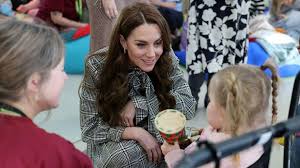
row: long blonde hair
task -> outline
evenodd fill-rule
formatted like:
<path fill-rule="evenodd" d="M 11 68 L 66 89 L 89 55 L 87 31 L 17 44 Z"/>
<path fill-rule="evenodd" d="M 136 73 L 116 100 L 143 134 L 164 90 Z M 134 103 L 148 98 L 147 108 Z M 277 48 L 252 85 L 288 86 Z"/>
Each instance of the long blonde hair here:
<path fill-rule="evenodd" d="M 261 68 L 257 68 L 249 65 L 237 65 L 231 66 L 222 70 L 214 75 L 209 86 L 209 90 L 210 94 L 214 97 L 215 102 L 225 109 L 224 120 L 224 129 L 228 132 L 233 136 L 238 136 L 238 130 L 242 125 L 246 128 L 252 127 L 258 117 L 262 117 L 266 121 L 265 117 L 269 104 L 269 100 L 271 93 L 271 87 L 272 89 L 272 123 L 276 121 L 277 109 L 277 104 L 276 100 L 277 92 L 278 74 L 277 76 L 276 68 L 269 64 L 264 64 Z M 270 69 L 272 73 L 272 82 L 262 70 Z"/>
<path fill-rule="evenodd" d="M 266 122 L 266 114 L 269 104 L 269 100 L 271 93 L 271 86 L 272 88 L 272 123 L 276 122 L 277 116 L 277 103 L 276 98 L 278 94 L 277 89 L 278 80 L 279 78 L 275 67 L 270 64 L 265 64 L 259 68 L 248 65 L 235 65 L 225 68 L 214 75 L 210 83 L 209 88 L 210 96 L 213 96 L 216 104 L 225 109 L 224 120 L 222 127 L 223 131 L 228 132 L 233 137 L 237 136 L 248 131 L 255 127 L 257 120 Z M 240 164 L 240 159 L 239 154 L 235 154 L 232 159 L 238 168 Z M 262 70 L 270 69 L 272 73 L 272 82 Z M 249 130 L 241 130 L 241 128 L 249 128 Z"/>

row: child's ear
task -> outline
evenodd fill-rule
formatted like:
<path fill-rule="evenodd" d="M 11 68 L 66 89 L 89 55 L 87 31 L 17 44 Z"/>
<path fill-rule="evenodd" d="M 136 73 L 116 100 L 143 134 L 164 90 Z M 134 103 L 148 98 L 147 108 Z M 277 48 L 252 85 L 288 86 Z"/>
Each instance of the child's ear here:
<path fill-rule="evenodd" d="M 37 73 L 33 73 L 30 77 L 28 81 L 27 82 L 27 89 L 31 92 L 38 92 L 41 84 L 41 78 L 39 74 Z"/>
<path fill-rule="evenodd" d="M 123 35 L 120 35 L 120 42 L 123 48 L 123 49 L 127 49 L 127 44 L 125 39 Z"/>

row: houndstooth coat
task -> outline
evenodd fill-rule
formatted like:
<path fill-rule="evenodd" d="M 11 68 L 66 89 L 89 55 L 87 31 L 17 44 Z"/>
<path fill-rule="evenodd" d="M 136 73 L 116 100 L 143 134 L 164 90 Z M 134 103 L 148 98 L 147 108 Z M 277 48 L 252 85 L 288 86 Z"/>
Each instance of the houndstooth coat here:
<path fill-rule="evenodd" d="M 86 62 L 86 68 L 84 77 L 79 91 L 80 99 L 80 118 L 82 134 L 82 140 L 87 143 L 87 153 L 92 159 L 95 167 L 107 167 L 111 168 L 132 167 L 144 168 L 155 167 L 162 167 L 165 163 L 157 164 L 151 163 L 148 161 L 146 153 L 140 145 L 135 140 L 122 140 L 121 136 L 125 128 L 120 126 L 116 127 L 111 127 L 101 119 L 101 116 L 97 113 L 95 100 L 98 92 L 102 91 L 96 89 L 95 85 L 98 79 L 98 76 L 102 69 L 105 61 L 106 47 L 89 56 Z M 129 95 L 136 109 L 136 124 L 144 128 L 160 142 L 162 142 L 162 139 L 158 132 L 154 127 L 154 119 L 159 110 L 159 103 L 157 98 L 151 81 L 148 75 L 144 72 L 136 68 L 130 72 L 128 76 L 129 84 Z M 189 120 L 194 116 L 196 103 L 186 82 L 183 78 L 183 73 L 179 68 L 178 62 L 172 54 L 173 67 L 175 68 L 171 74 L 171 79 L 173 82 L 171 93 L 176 98 L 176 109 L 184 113 Z M 139 91 L 141 87 L 145 90 L 146 96 L 141 96 Z"/>

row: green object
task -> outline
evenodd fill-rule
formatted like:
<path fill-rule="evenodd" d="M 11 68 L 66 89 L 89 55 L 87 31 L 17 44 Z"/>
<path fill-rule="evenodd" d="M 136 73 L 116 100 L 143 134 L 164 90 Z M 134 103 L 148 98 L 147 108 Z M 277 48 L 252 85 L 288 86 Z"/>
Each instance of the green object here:
<path fill-rule="evenodd" d="M 77 14 L 79 15 L 80 19 L 82 19 L 83 12 L 82 7 L 82 0 L 76 0 L 75 5 Z"/>

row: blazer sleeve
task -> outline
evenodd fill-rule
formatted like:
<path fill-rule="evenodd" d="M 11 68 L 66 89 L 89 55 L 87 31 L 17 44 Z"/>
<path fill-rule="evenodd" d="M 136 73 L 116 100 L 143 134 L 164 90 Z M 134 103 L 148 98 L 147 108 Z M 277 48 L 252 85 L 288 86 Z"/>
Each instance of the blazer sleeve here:
<path fill-rule="evenodd" d="M 102 118 L 97 111 L 96 104 L 96 98 L 99 91 L 95 86 L 97 79 L 99 71 L 99 67 L 100 61 L 97 61 L 96 57 L 89 57 L 86 62 L 85 73 L 81 84 L 79 89 L 80 105 L 80 122 L 82 134 L 82 140 L 87 143 L 95 143 L 99 144 L 111 141 L 120 142 L 122 134 L 125 128 L 123 127 L 109 127 L 108 123 L 104 122 Z"/>
<path fill-rule="evenodd" d="M 173 82 L 172 88 L 171 90 L 171 94 L 175 97 L 176 101 L 176 109 L 180 111 L 185 115 L 187 119 L 191 119 L 194 117 L 195 113 L 196 102 L 191 93 L 191 91 L 186 81 L 183 77 L 183 73 L 179 66 L 179 62 L 175 55 L 173 51 L 171 53 L 172 60 L 173 70 L 170 77 Z"/>

